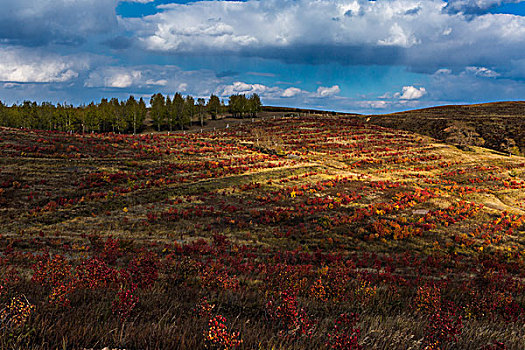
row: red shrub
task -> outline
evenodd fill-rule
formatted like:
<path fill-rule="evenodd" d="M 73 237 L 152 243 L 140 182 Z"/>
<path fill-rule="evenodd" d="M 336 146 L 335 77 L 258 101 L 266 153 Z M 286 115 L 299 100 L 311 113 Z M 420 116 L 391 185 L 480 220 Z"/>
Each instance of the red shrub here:
<path fill-rule="evenodd" d="M 358 338 L 361 330 L 355 327 L 359 317 L 355 314 L 341 314 L 337 319 L 335 323 L 331 332 L 327 334 L 328 340 L 325 345 L 330 349 L 337 350 L 357 350 L 362 348 L 358 343 Z"/>
<path fill-rule="evenodd" d="M 226 350 L 234 349 L 240 347 L 243 341 L 240 338 L 239 332 L 234 332 L 230 331 L 226 325 L 226 319 L 222 315 L 218 315 L 214 317 L 209 319 L 208 324 L 208 329 L 204 332 L 204 336 L 207 348 Z"/>

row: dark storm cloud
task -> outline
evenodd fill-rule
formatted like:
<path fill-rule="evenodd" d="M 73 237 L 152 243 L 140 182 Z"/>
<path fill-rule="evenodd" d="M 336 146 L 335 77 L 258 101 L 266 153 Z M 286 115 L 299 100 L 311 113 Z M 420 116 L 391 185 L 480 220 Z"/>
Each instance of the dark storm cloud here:
<path fill-rule="evenodd" d="M 126 37 L 122 36 L 118 36 L 104 41 L 103 40 L 102 44 L 112 49 L 117 50 L 124 50 L 129 48 L 133 46 L 133 39 Z"/>
<path fill-rule="evenodd" d="M 14 1 L 2 1 L 0 15 L 0 40 L 5 44 L 12 44 L 28 46 L 37 46 L 49 44 L 72 45 L 79 45 L 85 42 L 87 37 L 99 33 L 108 33 L 117 27 L 117 21 L 115 13 L 116 0 L 42 0 L 38 1 L 28 0 L 18 0 Z"/>
<path fill-rule="evenodd" d="M 384 65 L 399 64 L 405 61 L 406 53 L 406 49 L 400 47 L 390 46 L 358 46 L 325 44 L 327 45 L 300 45 L 285 47 L 267 47 L 263 49 L 254 49 L 241 51 L 241 55 L 282 60 L 287 63 L 316 65 L 332 63 L 338 63 L 344 65 Z"/>

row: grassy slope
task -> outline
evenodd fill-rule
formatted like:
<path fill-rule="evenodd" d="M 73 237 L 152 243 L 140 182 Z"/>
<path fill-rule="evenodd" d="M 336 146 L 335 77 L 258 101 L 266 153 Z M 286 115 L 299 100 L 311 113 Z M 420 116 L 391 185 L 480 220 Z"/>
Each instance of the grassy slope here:
<path fill-rule="evenodd" d="M 455 105 L 434 107 L 391 114 L 370 116 L 371 122 L 380 125 L 419 133 L 443 140 L 447 137 L 444 130 L 455 121 L 459 121 L 473 127 L 485 141 L 485 147 L 501 151 L 505 150 L 500 146 L 506 137 L 515 141 L 521 153 L 525 153 L 525 102 L 498 102 L 494 103 L 467 105 Z"/>
<path fill-rule="evenodd" d="M 117 140 L 87 136 L 90 146 L 84 146 L 82 137 L 57 136 L 7 129 L 1 131 L 2 152 L 0 182 L 5 184 L 0 197 L 1 211 L 0 220 L 1 248 L 5 256 L 8 246 L 20 252 L 49 250 L 77 259 L 95 253 L 95 246 L 87 237 L 91 235 L 119 238 L 129 247 L 146 247 L 162 255 L 161 248 L 177 241 L 181 246 L 218 233 L 225 234 L 234 244 L 269 249 L 270 253 L 298 250 L 360 255 L 364 252 L 374 252 L 384 257 L 401 255 L 405 252 L 423 257 L 440 253 L 465 256 L 467 267 L 485 254 L 507 254 L 510 260 L 523 264 L 525 237 L 522 227 L 509 234 L 491 232 L 489 240 L 471 234 L 476 228 L 494 221 L 503 212 L 525 215 L 524 187 L 512 188 L 506 185 L 512 181 L 525 182 L 525 158 L 501 156 L 480 147 L 466 152 L 422 136 L 360 124 L 351 118 L 314 117 L 305 121 L 294 119 L 271 120 L 222 132 L 192 136 L 185 146 L 185 136 L 158 136 L 157 140 L 124 138 Z M 191 288 L 170 297 L 173 292 L 162 279 L 151 292 L 144 291 L 132 322 L 122 327 L 101 304 L 77 297 L 78 309 L 56 311 L 45 306 L 45 291 L 32 289 L 30 282 L 19 282 L 10 293 L 22 290 L 38 308 L 38 315 L 30 326 L 36 327 L 31 346 L 69 342 L 73 347 L 107 345 L 137 348 L 170 346 L 170 339 L 181 347 L 191 348 L 201 344 L 202 322 L 193 319 L 186 314 L 197 302 Z M 257 292 L 261 277 L 243 276 L 246 290 L 243 294 L 203 290 L 231 320 L 237 316 L 236 326 L 240 328 L 246 348 L 280 346 L 287 348 L 308 348 L 322 345 L 327 323 L 342 310 L 356 310 L 361 314 L 362 344 L 371 348 L 402 349 L 421 346 L 428 316 L 406 309 L 415 291 L 408 291 L 395 302 L 380 281 L 374 298 L 341 303 L 331 299 L 329 304 L 303 294 L 301 304 L 321 321 L 314 340 L 287 342 L 266 326 L 262 297 Z M 371 224 L 380 219 L 392 222 L 404 217 L 414 223 L 430 211 L 447 210 L 459 200 L 485 205 L 477 214 L 447 225 L 441 224 L 422 234 L 396 239 L 391 235 L 373 238 Z M 479 316 L 467 322 L 457 347 L 476 348 L 500 339 L 516 350 L 523 345 L 523 324 L 495 321 Z M 399 192 L 412 193 L 418 189 L 434 190 L 435 198 L 411 204 L 404 209 L 382 214 L 379 206 L 370 217 L 354 223 L 338 224 L 330 220 L 382 203 L 391 203 Z M 174 208 L 187 209 L 199 206 L 216 206 L 216 213 L 175 220 L 148 220 L 147 213 L 160 214 Z M 249 166 L 238 174 L 213 168 L 215 162 L 247 157 L 259 160 L 245 160 Z M 252 213 L 294 208 L 275 222 L 265 224 Z M 342 206 L 309 204 L 308 200 L 327 199 L 332 203 L 342 194 L 362 196 Z M 300 216 L 293 213 L 296 203 L 319 209 Z M 199 152 L 200 141 L 227 149 Z M 28 265 L 19 264 L 22 280 L 29 278 L 32 272 Z M 464 271 L 450 270 L 450 279 L 461 281 Z M 143 153 L 131 148 L 135 143 L 148 145 L 150 151 Z M 71 205 L 60 205 L 60 198 L 83 199 Z M 169 164 L 195 166 L 162 172 Z M 413 270 L 396 272 L 405 278 L 413 278 Z M 30 147 L 43 145 L 56 148 L 37 151 Z M 81 158 L 66 159 L 60 156 L 79 153 Z M 94 324 L 86 317 L 99 317 L 101 324 Z M 89 199 L 92 193 L 104 193 L 99 199 Z M 132 189 L 118 195 L 115 187 Z M 194 177 L 207 172 L 205 166 L 216 173 Z M 5 145 L 23 145 L 23 151 Z M 167 182 L 186 176 L 185 182 Z M 256 168 L 258 163 L 278 166 Z M 180 151 L 166 156 L 165 149 Z M 158 323 L 160 319 L 170 319 L 172 323 Z M 118 177 L 137 173 L 137 178 Z M 342 177 L 349 177 L 349 182 L 337 182 Z M 91 181 L 94 185 L 87 188 L 80 186 Z M 70 145 L 79 146 L 79 151 L 68 149 Z M 57 207 L 48 209 L 50 202 L 58 203 Z M 301 224 L 307 225 L 305 232 L 298 229 Z M 477 188 L 480 192 L 469 192 L 467 188 Z M 442 348 L 454 348 L 453 343 Z"/>

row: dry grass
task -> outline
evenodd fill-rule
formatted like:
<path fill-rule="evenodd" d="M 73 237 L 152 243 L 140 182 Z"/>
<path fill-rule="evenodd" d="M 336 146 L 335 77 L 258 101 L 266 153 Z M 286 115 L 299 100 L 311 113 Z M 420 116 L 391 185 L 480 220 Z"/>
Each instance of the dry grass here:
<path fill-rule="evenodd" d="M 358 313 L 359 344 L 366 349 L 423 349 L 432 313 L 414 307 L 418 287 L 439 283 L 443 302 L 452 302 L 463 319 L 463 328 L 456 341 L 442 342 L 440 349 L 480 349 L 495 341 L 505 342 L 507 349 L 524 349 L 523 313 L 508 321 L 503 307 L 525 308 L 523 277 L 525 241 L 524 225 L 520 225 L 511 232 L 488 232 L 492 242 L 475 235 L 477 228 L 494 223 L 504 211 L 517 216 L 525 214 L 523 187 L 509 183 L 525 181 L 525 158 L 503 156 L 482 148 L 466 152 L 422 136 L 360 124 L 355 118 L 314 117 L 302 119 L 273 119 L 223 132 L 130 139 L 63 138 L 60 143 L 76 145 L 85 140 L 84 158 L 67 159 L 67 149 L 47 155 L 26 149 L 24 155 L 7 145 L 39 146 L 44 138 L 51 144 L 58 136 L 2 129 L 0 144 L 0 206 L 0 285 L 7 285 L 7 293 L 0 292 L 0 305 L 6 305 L 12 296 L 23 295 L 37 308 L 25 326 L 0 334 L 0 349 L 100 349 L 104 347 L 132 349 L 204 349 L 208 318 L 196 315 L 195 309 L 204 296 L 215 305 L 214 312 L 227 317 L 229 329 L 241 333 L 243 349 L 327 349 L 327 334 L 333 331 L 333 323 L 341 313 Z M 158 257 L 158 277 L 154 283 L 137 289 L 138 304 L 123 323 L 111 308 L 121 284 L 129 287 L 125 279 L 103 289 L 78 289 L 70 294 L 71 308 L 50 304 L 50 287 L 31 282 L 37 257 L 47 253 L 63 255 L 75 269 L 92 256 L 104 260 L 116 271 L 127 271 L 144 249 Z M 283 336 L 281 326 L 272 316 L 267 302 L 278 302 L 288 287 L 297 292 L 297 309 L 302 309 L 312 322 L 312 335 L 292 337 Z M 415 229 L 425 217 L 436 218 L 436 226 L 398 239 L 392 233 L 371 239 L 377 222 L 401 222 Z M 457 203 L 484 204 L 477 213 L 460 215 L 445 224 Z M 341 281 L 342 291 L 324 299 L 314 293 L 319 278 L 328 291 Z M 473 301 L 502 303 L 502 308 L 484 309 L 470 316 Z M 221 268 L 240 282 L 238 288 L 220 287 Z M 118 239 L 116 260 L 103 254 L 109 238 Z M 508 297 L 496 281 L 513 280 L 518 292 Z M 206 285 L 206 272 L 217 263 L 222 264 Z M 428 198 L 401 199 L 423 191 L 433 194 Z M 217 234 L 228 238 L 226 246 L 217 243 Z M 114 144 L 110 150 L 93 149 L 92 144 L 100 146 Z M 20 279 L 8 277 L 12 267 L 17 269 Z M 134 142 L 149 148 L 148 152 L 132 148 Z M 51 201 L 60 202 L 55 208 L 43 210 Z M 369 210 L 361 219 L 352 216 L 360 211 Z M 72 204 L 60 204 L 61 199 L 73 200 Z M 343 268 L 344 273 L 331 280 Z"/>

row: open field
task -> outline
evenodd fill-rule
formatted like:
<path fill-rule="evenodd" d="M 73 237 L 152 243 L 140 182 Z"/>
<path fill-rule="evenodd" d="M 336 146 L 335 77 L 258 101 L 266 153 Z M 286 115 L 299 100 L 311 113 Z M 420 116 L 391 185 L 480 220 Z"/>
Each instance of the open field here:
<path fill-rule="evenodd" d="M 525 349 L 525 157 L 509 157 L 478 146 L 465 151 L 420 135 L 364 123 L 360 116 L 315 116 L 271 119 L 215 131 L 154 135 L 74 134 L 1 128 L 0 133 L 0 349 L 100 349 L 106 346 L 130 349 Z"/>

